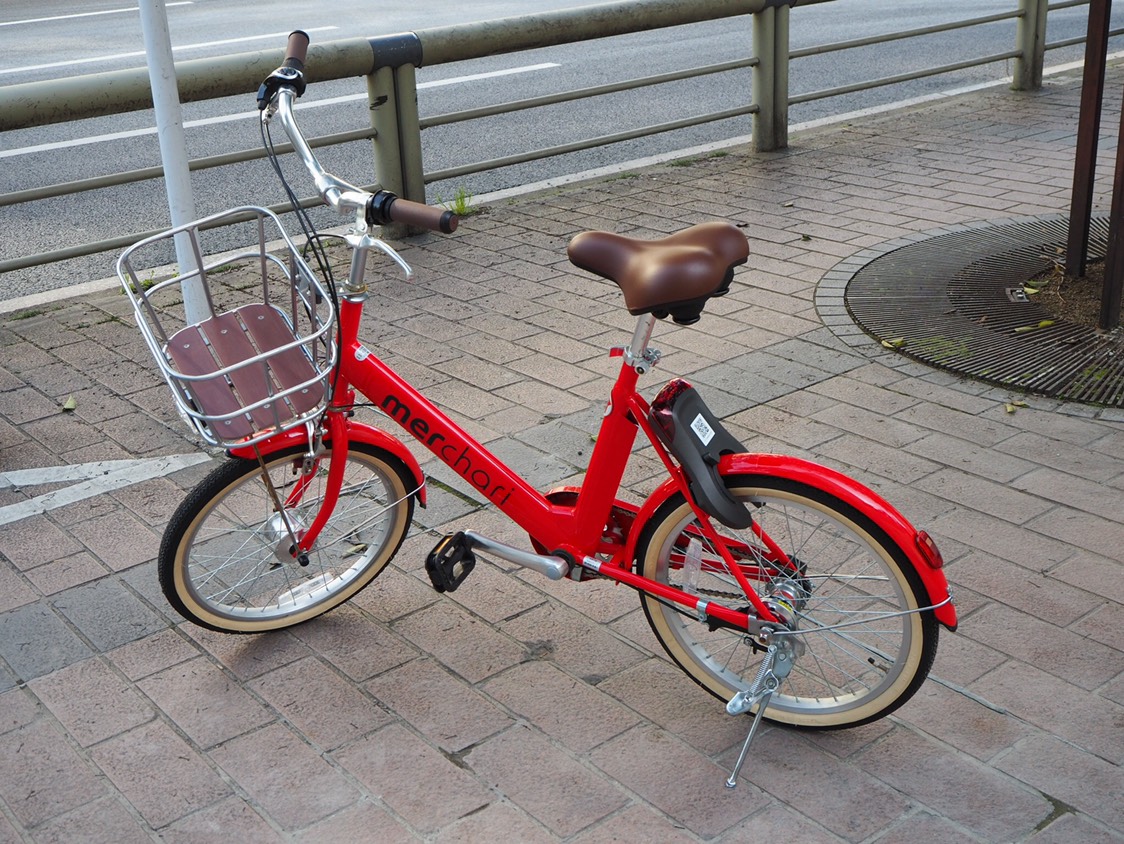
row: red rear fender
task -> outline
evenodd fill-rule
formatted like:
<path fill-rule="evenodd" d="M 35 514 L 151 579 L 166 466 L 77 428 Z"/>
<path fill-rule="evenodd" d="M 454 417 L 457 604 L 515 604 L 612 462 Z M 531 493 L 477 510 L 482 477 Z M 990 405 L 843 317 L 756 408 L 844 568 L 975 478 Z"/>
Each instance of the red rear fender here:
<path fill-rule="evenodd" d="M 927 591 L 931 605 L 944 604 L 933 611 L 937 619 L 950 630 L 955 630 L 958 622 L 954 605 L 948 601 L 950 594 L 947 580 L 942 570 L 934 564 L 932 554 L 923 550 L 924 538 L 902 515 L 879 495 L 858 482 L 834 470 L 812 462 L 782 455 L 743 453 L 723 456 L 719 465 L 721 475 L 761 475 L 782 478 L 817 488 L 829 493 L 871 519 L 905 553 Z M 655 490 L 640 509 L 636 518 L 636 526 L 642 526 L 653 516 L 657 509 L 677 491 L 675 483 L 669 479 Z M 634 559 L 639 530 L 633 530 L 626 551 L 626 560 Z"/>

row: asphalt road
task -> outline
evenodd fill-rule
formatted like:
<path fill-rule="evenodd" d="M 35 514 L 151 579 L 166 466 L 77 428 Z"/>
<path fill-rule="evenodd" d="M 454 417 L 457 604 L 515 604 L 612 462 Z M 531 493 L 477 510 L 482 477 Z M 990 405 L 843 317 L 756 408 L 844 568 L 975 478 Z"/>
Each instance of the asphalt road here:
<path fill-rule="evenodd" d="M 751 39 L 746 19 L 734 19 L 420 69 L 419 109 L 424 116 L 745 56 Z M 196 0 L 190 3 L 168 0 L 168 17 L 177 58 L 198 58 L 279 46 L 289 28 L 302 27 L 317 41 L 382 34 L 573 6 L 576 0 L 495 0 L 470 4 L 385 0 L 372 15 L 371 3 L 348 0 L 316 5 L 305 0 Z M 427 130 L 423 139 L 426 171 L 730 107 L 749 98 L 748 70 L 535 111 Z M 0 35 L 8 35 L 0 69 L 7 84 L 144 65 L 139 15 L 120 0 L 8 0 L 0 10 Z M 143 112 L 0 134 L 0 193 L 160 163 L 151 113 Z M 7 258 L 96 239 L 113 232 L 143 231 L 168 224 L 162 182 L 150 182 L 1 209 L 0 257 Z M 795 94 L 1013 49 L 1015 24 L 1007 22 L 797 61 L 791 69 L 791 92 Z M 896 0 L 839 0 L 792 11 L 792 49 L 1014 9 L 1015 0 Z M 591 150 L 430 186 L 430 199 L 447 198 L 459 187 L 478 194 L 746 135 L 751 121 L 743 118 Z M 193 157 L 259 145 L 252 91 L 246 97 L 185 105 L 189 154 Z M 1003 77 L 1011 68 L 999 64 L 794 107 L 789 120 L 792 124 Z M 199 217 L 236 204 L 279 202 L 282 194 L 263 162 L 193 175 Z M 0 301 L 111 275 L 115 254 L 105 254 L 0 275 Z M 308 110 L 303 124 L 310 136 L 365 126 L 368 120 L 361 82 L 346 80 L 315 86 L 303 98 L 311 105 L 341 98 L 345 101 Z M 369 144 L 359 143 L 321 153 L 328 168 L 356 182 L 374 181 Z M 1048 41 L 1084 34 L 1086 10 L 1081 8 L 1051 13 Z M 1049 53 L 1048 65 L 1081 58 L 1080 47 Z"/>

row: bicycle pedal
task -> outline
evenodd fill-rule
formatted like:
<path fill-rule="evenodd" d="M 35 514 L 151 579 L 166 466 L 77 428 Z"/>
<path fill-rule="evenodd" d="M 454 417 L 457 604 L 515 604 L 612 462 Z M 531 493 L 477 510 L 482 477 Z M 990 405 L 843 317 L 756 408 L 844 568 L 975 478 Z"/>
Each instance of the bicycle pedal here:
<path fill-rule="evenodd" d="M 443 537 L 427 557 L 425 567 L 435 590 L 441 593 L 455 591 L 463 582 L 475 567 L 476 559 L 463 532 Z"/>

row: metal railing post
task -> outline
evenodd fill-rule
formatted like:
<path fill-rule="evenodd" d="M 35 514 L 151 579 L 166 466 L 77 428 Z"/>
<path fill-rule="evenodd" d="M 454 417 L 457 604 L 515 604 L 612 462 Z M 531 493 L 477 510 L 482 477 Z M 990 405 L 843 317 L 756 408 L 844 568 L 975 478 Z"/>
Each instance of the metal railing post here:
<path fill-rule="evenodd" d="M 772 6 L 754 14 L 752 23 L 754 54 L 758 61 L 752 74 L 752 99 L 757 108 L 753 121 L 753 146 L 756 151 L 769 151 L 787 147 L 788 123 L 788 39 L 789 7 L 785 6 Z"/>
<path fill-rule="evenodd" d="M 400 135 L 398 123 L 398 110 L 394 78 L 394 69 L 390 67 L 380 67 L 366 77 L 371 124 L 377 135 L 372 139 L 375 179 L 382 188 L 400 196 L 404 196 L 405 182 L 401 164 Z M 402 237 L 405 233 L 405 227 L 396 224 L 384 227 L 384 234 L 390 237 Z"/>
<path fill-rule="evenodd" d="M 403 197 L 415 201 L 425 203 L 426 195 L 423 168 L 420 122 L 417 99 L 416 68 L 411 64 L 405 64 L 395 69 L 395 86 L 400 153 Z"/>
<path fill-rule="evenodd" d="M 781 5 L 775 9 L 774 42 L 774 58 L 776 65 L 774 75 L 774 105 L 775 109 L 774 126 L 776 148 L 787 148 L 788 142 L 790 43 L 789 21 L 790 5 Z"/>
<path fill-rule="evenodd" d="M 775 63 L 774 48 L 775 8 L 768 8 L 754 14 L 752 18 L 753 49 L 757 62 L 752 71 L 752 99 L 758 110 L 753 117 L 752 137 L 754 149 L 758 151 L 768 151 L 776 148 L 774 142 L 774 81 Z"/>
<path fill-rule="evenodd" d="M 1045 53 L 1047 18 L 1049 0 L 1020 0 L 1019 6 L 1020 12 L 1016 29 L 1016 48 L 1020 54 L 1014 60 L 1011 88 L 1015 90 L 1035 90 L 1041 88 Z"/>

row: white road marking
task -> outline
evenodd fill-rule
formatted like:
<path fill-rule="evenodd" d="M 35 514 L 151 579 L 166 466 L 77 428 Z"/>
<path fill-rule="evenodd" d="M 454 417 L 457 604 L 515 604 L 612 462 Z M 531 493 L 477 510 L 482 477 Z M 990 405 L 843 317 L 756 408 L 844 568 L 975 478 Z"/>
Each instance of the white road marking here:
<path fill-rule="evenodd" d="M 202 453 L 194 453 L 146 459 L 106 461 L 82 464 L 0 472 L 0 490 L 30 486 L 80 481 L 64 488 L 43 494 L 28 500 L 0 508 L 0 526 L 11 523 L 108 492 L 158 477 L 162 477 L 184 468 L 210 460 L 210 456 Z"/>
<path fill-rule="evenodd" d="M 0 22 L 0 27 L 27 24 L 31 24 L 104 15 L 124 13 L 139 12 L 139 7 L 124 8 L 72 14 L 4 22 Z M 177 0 L 177 2 L 169 2 L 165 4 L 168 8 L 185 5 L 192 5 L 194 0 Z"/>
<path fill-rule="evenodd" d="M 0 151 L 0 159 L 24 155 L 156 134 L 155 126 L 149 128 L 124 131 Z M 555 62 L 538 64 L 418 83 L 418 89 L 459 84 L 559 67 Z M 187 121 L 183 122 L 185 129 L 250 119 L 259 119 L 260 112 L 254 111 Z M 367 94 L 353 94 L 299 104 L 297 108 L 302 110 L 367 99 Z"/>
<path fill-rule="evenodd" d="M 143 50 L 132 52 L 68 60 L 30 66 L 19 67 L 0 70 L 3 74 L 8 74 L 77 65 L 88 65 L 95 66 L 101 63 L 123 59 L 143 57 L 147 54 Z M 286 31 L 274 33 L 177 46 L 172 47 L 173 53 L 191 50 L 196 50 L 260 40 L 280 40 L 290 34 Z M 305 30 L 310 33 L 315 32 L 335 30 L 337 26 L 326 26 Z"/>

